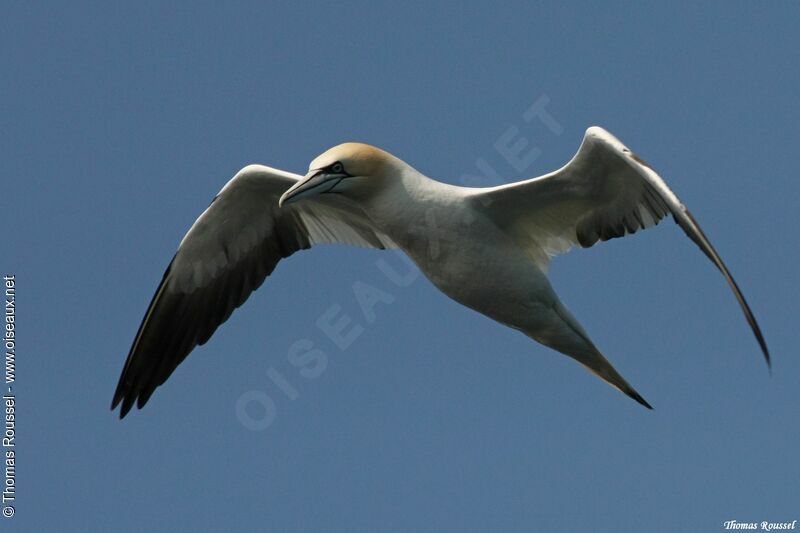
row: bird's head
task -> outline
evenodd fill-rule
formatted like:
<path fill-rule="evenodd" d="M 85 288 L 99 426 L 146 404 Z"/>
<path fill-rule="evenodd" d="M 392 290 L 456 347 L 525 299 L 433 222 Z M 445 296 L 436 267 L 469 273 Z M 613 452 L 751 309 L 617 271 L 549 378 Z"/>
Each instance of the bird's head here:
<path fill-rule="evenodd" d="M 366 144 L 349 142 L 333 147 L 314 159 L 309 166 L 309 171 L 304 178 L 300 180 L 283 194 L 278 202 L 280 206 L 322 194 L 341 194 L 358 200 L 366 198 L 383 188 L 386 182 L 403 164 L 399 159 L 380 149 Z"/>

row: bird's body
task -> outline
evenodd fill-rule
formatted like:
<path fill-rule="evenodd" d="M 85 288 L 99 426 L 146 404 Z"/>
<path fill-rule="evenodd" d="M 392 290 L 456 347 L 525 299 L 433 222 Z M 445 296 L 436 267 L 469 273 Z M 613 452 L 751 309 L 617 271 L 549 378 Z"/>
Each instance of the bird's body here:
<path fill-rule="evenodd" d="M 689 212 L 655 172 L 610 134 L 599 128 L 590 128 L 576 156 L 563 168 L 542 177 L 498 187 L 478 189 L 454 186 L 431 179 L 401 160 L 368 144 L 348 143 L 330 149 L 312 162 L 305 177 L 257 165 L 247 166 L 228 183 L 186 234 L 150 305 L 129 354 L 111 407 L 122 402 L 121 417 L 136 403 L 141 407 L 196 345 L 203 344 L 285 256 L 319 243 L 343 243 L 379 248 L 396 247 L 403 250 L 438 289 L 456 301 L 574 359 L 640 403 L 650 407 L 601 354 L 582 327 L 560 301 L 546 276 L 550 258 L 576 245 L 587 247 L 598 241 L 621 236 L 652 226 L 669 213 L 723 274 L 731 286 L 769 363 L 767 347 L 750 309 L 728 271 Z"/>
<path fill-rule="evenodd" d="M 560 301 L 542 268 L 534 261 L 522 242 L 516 242 L 513 235 L 499 226 L 491 215 L 491 202 L 485 190 L 460 187 L 435 181 L 406 165 L 398 173 L 402 178 L 393 182 L 378 199 L 360 204 L 376 226 L 404 251 L 436 287 L 452 299 L 504 325 L 520 331 L 538 342 L 574 358 L 627 394 L 650 407 L 616 371 L 594 345 L 582 327 Z"/>
<path fill-rule="evenodd" d="M 367 213 L 377 226 L 411 258 L 429 280 L 441 291 L 456 301 L 504 324 L 527 332 L 532 324 L 535 308 L 540 305 L 552 307 L 558 300 L 546 276 L 518 244 L 489 218 L 474 208 L 476 197 L 470 189 L 444 184 L 412 171 L 415 175 L 412 180 L 416 190 L 412 193 L 393 191 L 391 196 L 398 200 L 394 209 L 366 207 Z M 412 220 L 411 226 L 397 222 Z"/>

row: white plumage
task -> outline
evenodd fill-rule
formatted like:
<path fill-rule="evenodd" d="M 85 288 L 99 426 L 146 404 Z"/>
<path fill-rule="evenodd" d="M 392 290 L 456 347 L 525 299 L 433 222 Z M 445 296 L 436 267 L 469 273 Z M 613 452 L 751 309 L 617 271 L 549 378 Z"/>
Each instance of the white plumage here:
<path fill-rule="evenodd" d="M 650 227 L 669 214 L 715 265 L 727 279 L 769 364 L 769 352 L 754 316 L 728 270 L 684 205 L 651 167 L 601 127 L 589 127 L 579 151 L 563 168 L 541 177 L 492 188 L 464 188 L 432 180 L 394 156 L 367 144 L 347 143 L 328 150 L 313 161 L 306 177 L 259 165 L 248 165 L 229 181 L 184 237 L 147 311 L 129 353 L 111 407 L 123 404 L 119 415 L 123 418 L 135 403 L 141 408 L 196 345 L 205 343 L 221 323 L 257 288 L 282 258 L 317 244 L 337 243 L 378 248 L 400 247 L 438 288 L 453 299 L 572 358 L 643 405 L 651 407 L 608 362 L 554 292 L 546 276 L 550 258 L 577 245 L 584 247 Z"/>

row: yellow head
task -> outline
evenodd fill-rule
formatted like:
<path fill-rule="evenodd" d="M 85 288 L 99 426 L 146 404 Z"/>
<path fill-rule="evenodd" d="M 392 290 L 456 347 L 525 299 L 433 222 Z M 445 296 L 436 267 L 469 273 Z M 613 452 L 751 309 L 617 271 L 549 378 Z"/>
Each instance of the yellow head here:
<path fill-rule="evenodd" d="M 356 197 L 365 195 L 382 187 L 386 178 L 392 176 L 404 163 L 387 152 L 373 146 L 361 143 L 349 142 L 331 148 L 313 160 L 309 166 L 309 171 L 306 176 L 286 191 L 279 200 L 279 206 L 321 194 L 342 194 Z"/>

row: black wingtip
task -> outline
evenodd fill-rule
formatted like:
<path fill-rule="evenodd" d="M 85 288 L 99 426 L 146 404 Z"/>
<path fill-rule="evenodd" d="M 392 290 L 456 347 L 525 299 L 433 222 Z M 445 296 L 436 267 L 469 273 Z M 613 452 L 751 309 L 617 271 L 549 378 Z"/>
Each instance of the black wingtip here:
<path fill-rule="evenodd" d="M 764 338 L 760 331 L 760 327 L 758 330 L 758 334 L 757 338 L 766 362 L 768 370 L 770 377 L 772 376 L 772 364 L 771 357 Z"/>
<path fill-rule="evenodd" d="M 653 411 L 653 407 L 638 393 L 634 390 L 626 391 L 627 395 L 648 409 Z"/>
<path fill-rule="evenodd" d="M 135 395 L 129 395 L 124 398 L 120 411 L 120 419 L 123 419 L 128 413 L 134 405 L 135 401 Z"/>
<path fill-rule="evenodd" d="M 122 385 L 122 379 L 116 388 L 111 404 L 110 409 L 112 412 L 118 407 L 121 402 L 123 402 L 123 407 L 120 412 L 120 420 L 124 417 L 127 412 L 124 408 L 125 403 L 127 403 L 127 400 L 124 388 Z M 125 400 L 125 402 L 122 401 Z"/>
<path fill-rule="evenodd" d="M 763 334 L 750 307 L 732 275 L 708 239 L 691 213 L 684 206 L 682 211 L 678 213 L 673 211 L 675 221 L 684 231 L 699 247 L 703 253 L 707 256 L 723 275 L 731 288 L 761 349 L 767 365 L 770 376 L 772 375 L 771 357 Z"/>
<path fill-rule="evenodd" d="M 120 420 L 124 418 L 130 409 L 130 406 L 126 411 L 124 403 L 121 409 L 120 407 L 119 416 Z M 123 398 L 115 398 L 111 406 L 111 412 L 115 411 L 117 407 L 122 399 Z"/>
<path fill-rule="evenodd" d="M 735 281 L 730 276 L 729 272 L 723 271 L 723 272 L 729 279 L 730 285 L 733 287 L 742 308 L 744 310 L 747 321 L 751 328 L 751 329 L 755 336 L 763 355 L 768 368 L 769 375 L 772 376 L 772 362 L 770 353 L 764 336 L 752 312 L 740 291 Z M 740 294 L 742 298 L 738 298 Z"/>

